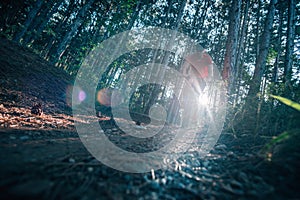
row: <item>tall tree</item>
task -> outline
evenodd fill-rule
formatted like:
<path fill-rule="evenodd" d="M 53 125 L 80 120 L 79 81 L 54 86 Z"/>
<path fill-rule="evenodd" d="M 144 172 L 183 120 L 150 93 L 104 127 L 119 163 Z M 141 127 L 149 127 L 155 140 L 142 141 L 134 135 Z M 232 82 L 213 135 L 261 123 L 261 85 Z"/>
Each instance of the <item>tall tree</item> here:
<path fill-rule="evenodd" d="M 287 33 L 286 52 L 285 56 L 284 69 L 284 76 L 286 95 L 288 95 L 291 91 L 291 80 L 292 76 L 293 54 L 294 45 L 295 27 L 295 4 L 294 0 L 288 0 L 288 16 Z"/>
<path fill-rule="evenodd" d="M 58 42 L 59 38 L 63 37 L 66 31 L 65 30 L 67 26 L 68 28 L 68 22 L 71 21 L 72 15 L 77 12 L 76 5 L 76 4 L 74 0 L 70 0 L 69 5 L 67 5 L 63 8 L 62 13 L 58 12 L 57 13 L 57 17 L 52 18 L 48 25 L 48 31 L 51 32 L 48 37 L 44 37 L 41 39 L 46 40 L 47 40 L 46 43 L 42 49 L 42 55 L 45 59 L 49 60 L 56 50 L 55 47 L 55 43 Z"/>
<path fill-rule="evenodd" d="M 171 24 L 173 30 L 178 31 L 179 28 L 181 24 L 184 14 L 184 9 L 186 5 L 186 0 L 184 0 L 180 2 L 178 11 L 177 16 L 174 22 L 174 24 Z M 159 85 L 155 85 L 157 86 L 153 89 L 151 97 L 155 97 L 153 98 L 149 98 L 146 104 L 146 111 L 147 113 L 150 109 L 150 108 L 154 103 L 157 98 L 161 88 Z M 168 64 L 170 57 L 171 53 L 169 51 L 165 53 L 164 52 L 160 62 L 161 64 L 166 65 Z M 163 79 L 165 78 L 165 72 L 166 68 L 162 68 L 164 69 L 161 71 L 157 71 L 157 75 L 159 78 L 159 82 L 162 83 L 163 83 Z M 172 38 L 171 41 L 170 41 L 166 44 L 167 46 L 172 45 Z M 155 53 L 155 57 L 157 56 L 158 50 L 156 50 Z M 172 36 L 170 37 L 174 37 L 176 36 Z M 171 6 L 171 4 L 168 5 Z"/>
<path fill-rule="evenodd" d="M 21 31 L 16 34 L 13 39 L 15 41 L 19 42 L 24 35 L 28 29 L 31 23 L 36 15 L 40 9 L 44 1 L 42 0 L 37 0 L 35 5 L 30 12 L 29 12 L 24 24 L 23 25 Z"/>
<path fill-rule="evenodd" d="M 233 90 L 236 78 L 237 72 L 237 67 L 236 65 L 237 55 L 238 37 L 240 20 L 241 0 L 233 0 L 232 2 L 232 6 L 230 12 L 228 36 L 227 35 L 226 50 L 225 57 L 223 70 L 222 72 L 222 76 L 224 80 L 228 85 L 228 92 L 230 93 L 234 92 Z"/>
<path fill-rule="evenodd" d="M 50 19 L 53 15 L 53 14 L 57 12 L 58 9 L 61 5 L 64 0 L 61 0 L 57 1 L 57 0 L 53 2 L 53 4 L 52 5 L 49 1 L 47 4 L 51 4 L 46 6 L 47 10 L 43 11 L 47 14 L 43 15 L 42 14 L 40 18 L 38 21 L 39 23 L 32 27 L 35 29 L 35 31 L 30 34 L 29 34 L 23 39 L 25 44 L 31 43 L 33 41 L 38 37 L 39 37 L 46 26 Z M 50 9 L 49 7 L 50 5 Z"/>
<path fill-rule="evenodd" d="M 257 127 L 256 118 L 258 117 L 257 114 L 259 102 L 259 95 L 261 83 L 262 78 L 265 71 L 266 62 L 270 44 L 270 40 L 272 31 L 273 23 L 275 12 L 275 5 L 277 2 L 277 0 L 271 0 L 269 6 L 267 15 L 265 21 L 263 32 L 260 38 L 259 49 L 257 55 L 253 77 L 252 77 L 248 94 L 245 107 L 248 111 L 248 115 L 246 118 L 247 122 L 248 120 L 250 130 L 254 131 Z M 253 122 L 255 123 L 250 123 Z"/>
<path fill-rule="evenodd" d="M 90 0 L 86 2 L 84 6 L 80 9 L 75 21 L 73 23 L 69 31 L 65 34 L 63 38 L 60 42 L 53 56 L 52 62 L 55 63 L 57 62 L 63 53 L 69 43 L 73 37 L 76 33 L 78 29 L 84 20 L 84 18 L 87 12 L 95 0 Z"/>
<path fill-rule="evenodd" d="M 278 81 L 278 73 L 280 58 L 281 53 L 282 49 L 281 45 L 282 39 L 283 22 L 283 18 L 284 8 L 282 4 L 284 2 L 280 1 L 279 2 L 279 14 L 278 18 L 277 39 L 275 46 L 275 50 L 277 51 L 277 55 L 276 56 L 274 66 L 272 78 L 273 76 L 273 78 L 272 82 L 275 83 Z"/>
<path fill-rule="evenodd" d="M 237 68 L 235 84 L 236 92 L 235 91 L 236 94 L 233 103 L 233 107 L 235 107 L 239 97 L 240 89 L 240 85 L 243 69 L 245 48 L 246 43 L 247 39 L 249 21 L 249 11 L 250 1 L 246 0 L 245 2 L 244 0 L 244 6 L 243 19 L 241 23 L 241 28 L 238 45 L 236 60 L 236 70 Z"/>

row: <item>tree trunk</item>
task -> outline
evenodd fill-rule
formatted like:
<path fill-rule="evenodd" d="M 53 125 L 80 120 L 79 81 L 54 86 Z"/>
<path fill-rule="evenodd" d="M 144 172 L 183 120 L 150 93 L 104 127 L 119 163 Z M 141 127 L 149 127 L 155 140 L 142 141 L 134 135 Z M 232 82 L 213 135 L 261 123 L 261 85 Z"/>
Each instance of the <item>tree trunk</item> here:
<path fill-rule="evenodd" d="M 202 31 L 204 24 L 205 19 L 207 16 L 207 12 L 209 5 L 209 0 L 204 0 L 204 4 L 200 18 L 197 26 L 196 31 L 197 31 L 194 36 L 196 38 L 198 38 L 202 36 L 202 32 L 204 31 Z"/>
<path fill-rule="evenodd" d="M 2 0 L 0 4 L 0 14 L 1 12 L 0 19 L 0 27 L 1 27 L 0 31 L 3 33 L 5 33 L 7 29 L 14 25 L 18 23 L 19 20 L 18 15 L 19 12 L 25 10 L 26 4 L 26 3 L 27 2 L 14 0 L 15 1 L 8 0 L 4 1 Z"/>
<path fill-rule="evenodd" d="M 281 44 L 282 38 L 281 40 L 282 34 L 283 17 L 284 9 L 280 7 L 279 14 L 279 23 L 277 31 L 278 33 L 278 38 L 276 42 L 275 46 L 277 53 L 274 65 L 272 80 L 275 84 L 278 80 L 278 71 L 280 58 L 281 52 Z"/>
<path fill-rule="evenodd" d="M 258 107 L 259 103 L 259 99 L 258 95 L 260 91 L 261 82 L 265 69 L 266 61 L 270 44 L 271 33 L 272 31 L 273 23 L 275 12 L 275 5 L 277 1 L 278 0 L 271 0 L 270 4 L 269 5 L 268 13 L 265 21 L 264 28 L 263 32 L 260 38 L 258 57 L 257 56 L 255 67 L 254 74 L 250 83 L 250 86 L 246 102 L 245 108 L 247 109 L 247 113 L 246 120 L 247 121 L 249 130 L 253 131 L 257 130 L 258 125 L 256 122 Z"/>
<path fill-rule="evenodd" d="M 261 79 L 265 70 L 266 59 L 267 57 L 270 44 L 271 33 L 273 25 L 273 23 L 275 12 L 275 4 L 278 0 L 271 0 L 266 20 L 265 22 L 264 31 L 261 37 L 260 38 L 260 43 L 258 55 L 255 66 L 254 74 L 251 82 L 249 91 L 248 96 L 252 97 L 257 95 L 259 92 L 260 87 Z"/>
<path fill-rule="evenodd" d="M 17 33 L 13 39 L 14 41 L 19 42 L 20 42 L 21 39 L 24 35 L 28 29 L 31 23 L 36 15 L 40 9 L 44 1 L 42 0 L 37 0 L 35 5 L 29 13 L 25 21 L 25 22 L 21 31 Z"/>
<path fill-rule="evenodd" d="M 53 58 L 52 62 L 55 63 L 59 60 L 65 50 L 67 46 L 68 45 L 82 23 L 86 14 L 86 13 L 94 2 L 96 0 L 89 0 L 81 9 L 79 12 L 77 17 L 76 18 L 76 19 L 72 25 L 70 31 L 68 31 L 59 44 L 53 57 Z"/>
<path fill-rule="evenodd" d="M 56 34 L 51 36 L 51 39 L 48 40 L 52 42 L 51 43 L 47 42 L 47 44 L 43 49 L 43 51 L 42 56 L 46 59 L 50 61 L 52 57 L 56 51 L 57 48 L 55 48 L 57 41 L 58 43 L 57 38 L 59 38 L 62 32 L 62 27 L 67 27 L 68 23 L 68 22 L 71 18 L 72 13 L 76 12 L 77 9 L 74 9 L 76 6 L 74 1 L 70 1 L 70 3 L 68 7 L 67 6 L 66 11 L 62 18 L 60 22 L 58 22 L 53 31 Z"/>
<path fill-rule="evenodd" d="M 177 17 L 174 24 L 176 26 L 172 29 L 175 31 L 178 31 L 180 24 L 181 21 L 184 13 L 184 9 L 186 5 L 186 0 L 183 0 L 180 5 L 180 6 Z M 157 84 L 154 89 L 151 92 L 151 98 L 148 99 L 146 105 L 147 108 L 149 108 L 152 106 L 156 99 L 161 89 Z M 165 53 L 164 54 L 162 58 L 159 62 L 159 63 L 163 65 L 167 65 L 170 56 L 170 52 L 169 51 Z M 166 68 L 164 68 L 160 71 L 157 71 L 157 77 L 159 78 L 158 82 L 162 84 L 165 76 L 165 72 Z M 159 51 L 160 50 L 156 49 L 154 54 L 154 58 L 156 58 Z M 171 38 L 169 43 L 165 45 L 172 45 L 172 43 L 173 39 Z M 155 70 L 152 66 L 152 72 Z M 172 36 L 170 37 L 174 37 L 176 36 Z M 168 48 L 169 47 L 165 48 L 168 49 Z"/>
<path fill-rule="evenodd" d="M 136 7 L 127 26 L 127 30 L 131 30 L 134 24 L 134 23 L 136 20 L 140 11 L 141 5 L 141 0 L 139 0 L 137 3 Z"/>
<path fill-rule="evenodd" d="M 240 0 L 233 0 L 232 2 L 232 6 L 230 12 L 230 17 L 228 35 L 226 45 L 226 51 L 225 55 L 223 71 L 222 72 L 222 76 L 227 85 L 228 89 L 228 93 L 231 94 L 234 92 L 233 90 L 236 77 L 237 68 L 236 63 L 236 57 L 237 51 L 239 26 L 240 16 L 240 12 L 241 4 Z"/>
<path fill-rule="evenodd" d="M 54 4 L 50 9 L 46 15 L 45 17 L 44 15 L 42 20 L 41 18 L 41 23 L 37 25 L 35 32 L 29 36 L 25 38 L 24 39 L 24 43 L 27 44 L 31 43 L 32 42 L 38 37 L 39 37 L 42 32 L 46 26 L 50 19 L 53 15 L 55 13 L 56 13 L 59 7 L 62 3 L 65 0 L 60 0 Z"/>
<path fill-rule="evenodd" d="M 182 18 L 184 14 L 184 9 L 186 5 L 186 0 L 183 0 L 181 3 L 177 17 L 175 22 L 175 26 L 173 30 L 176 31 L 178 31 L 180 24 L 182 20 Z M 166 65 L 168 61 L 170 56 L 170 52 L 168 50 L 168 53 L 167 51 L 163 57 L 161 64 Z M 160 74 L 161 82 L 164 77 L 165 72 L 164 72 Z M 171 42 L 166 45 L 170 46 L 168 45 L 173 45 L 172 42 L 173 42 L 171 38 Z"/>
<path fill-rule="evenodd" d="M 169 16 L 169 14 L 171 11 L 172 6 L 173 2 L 173 0 L 167 0 L 167 7 L 168 9 L 166 11 L 166 16 L 163 18 L 162 25 L 164 28 L 167 28 L 167 24 Z"/>
<path fill-rule="evenodd" d="M 236 79 L 235 85 L 236 93 L 234 100 L 233 107 L 235 107 L 238 101 L 240 90 L 240 83 L 242 78 L 243 70 L 244 59 L 245 49 L 244 47 L 247 41 L 248 30 L 249 22 L 249 9 L 250 1 L 246 0 L 245 5 L 243 17 L 242 27 L 241 34 L 239 39 L 239 43 L 237 53 L 236 64 L 237 68 Z"/>
<path fill-rule="evenodd" d="M 292 58 L 294 45 L 295 27 L 295 4 L 294 0 L 289 0 L 288 3 L 288 15 L 287 34 L 286 51 L 285 58 L 284 71 L 285 91 L 285 95 L 289 97 L 292 90 L 291 82 L 292 74 L 293 56 Z"/>
<path fill-rule="evenodd" d="M 258 0 L 258 5 L 256 19 L 256 28 L 255 32 L 256 36 L 256 52 L 255 50 L 256 56 L 256 60 L 257 60 L 259 55 L 260 41 L 259 37 L 260 33 L 260 25 L 261 9 L 261 0 Z"/>
<path fill-rule="evenodd" d="M 244 12 L 243 17 L 243 21 L 241 25 L 241 33 L 239 37 L 238 47 L 237 51 L 236 62 L 236 66 L 237 71 L 236 73 L 238 79 L 241 69 L 240 71 L 241 57 L 242 53 L 244 50 L 244 46 L 245 42 L 244 40 L 246 33 L 246 32 L 248 28 L 249 17 L 249 13 L 248 13 L 250 1 L 246 1 L 245 4 Z"/>

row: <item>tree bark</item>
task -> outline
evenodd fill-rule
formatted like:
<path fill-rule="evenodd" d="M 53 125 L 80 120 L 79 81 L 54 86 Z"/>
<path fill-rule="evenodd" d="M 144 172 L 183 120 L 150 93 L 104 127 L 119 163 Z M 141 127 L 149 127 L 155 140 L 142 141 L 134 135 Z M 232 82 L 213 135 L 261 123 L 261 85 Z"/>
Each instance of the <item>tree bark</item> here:
<path fill-rule="evenodd" d="M 236 64 L 236 59 L 238 40 L 239 25 L 240 17 L 241 1 L 239 0 L 233 0 L 232 2 L 232 6 L 230 12 L 230 17 L 228 35 L 226 45 L 226 50 L 223 69 L 222 74 L 223 79 L 227 85 L 229 94 L 232 94 L 234 85 L 236 78 L 237 67 Z"/>
<path fill-rule="evenodd" d="M 241 69 L 240 71 L 241 57 L 243 51 L 244 53 L 244 47 L 245 41 L 244 41 L 247 29 L 248 29 L 249 15 L 248 10 L 249 12 L 249 7 L 250 1 L 246 0 L 245 5 L 243 17 L 243 21 L 241 25 L 241 33 L 239 39 L 237 51 L 236 62 L 236 67 L 237 71 L 236 73 L 238 79 Z"/>
<path fill-rule="evenodd" d="M 259 34 L 260 36 L 260 26 L 261 10 L 261 0 L 258 0 L 258 5 L 256 19 L 256 27 L 255 31 L 256 37 L 256 52 L 255 50 L 256 56 L 256 60 L 257 60 L 259 55 L 260 41 Z"/>
<path fill-rule="evenodd" d="M 291 82 L 292 74 L 293 56 L 292 58 L 294 46 L 295 26 L 295 4 L 294 0 L 289 0 L 288 3 L 288 18 L 287 33 L 286 52 L 285 56 L 284 73 L 285 91 L 285 95 L 288 96 L 289 96 L 292 89 Z"/>
<path fill-rule="evenodd" d="M 76 19 L 72 25 L 70 31 L 68 31 L 59 44 L 53 57 L 53 58 L 52 62 L 55 63 L 58 61 L 64 52 L 67 46 L 68 45 L 82 23 L 86 14 L 86 13 L 94 2 L 96 0 L 89 0 L 81 9 L 79 12 L 77 17 L 76 18 Z"/>
<path fill-rule="evenodd" d="M 233 107 L 235 107 L 240 97 L 240 85 L 242 77 L 243 72 L 243 68 L 245 51 L 246 48 L 244 48 L 246 43 L 247 43 L 248 28 L 249 24 L 249 11 L 250 1 L 246 0 L 245 5 L 243 17 L 242 27 L 241 34 L 239 39 L 239 43 L 237 53 L 236 64 L 237 68 L 236 79 L 235 85 L 236 93 L 234 100 Z"/>
<path fill-rule="evenodd" d="M 275 46 L 277 53 L 274 65 L 272 80 L 275 84 L 278 80 L 278 71 L 280 58 L 281 52 L 281 44 L 282 38 L 281 40 L 282 34 L 283 17 L 284 9 L 280 7 L 279 14 L 279 19 L 277 33 L 278 31 L 278 37 Z"/>
<path fill-rule="evenodd" d="M 45 42 L 47 43 L 44 48 L 42 54 L 42 55 L 45 59 L 50 60 L 51 56 L 53 55 L 56 50 L 56 48 L 54 48 L 55 44 L 57 41 L 58 35 L 60 34 L 62 27 L 63 27 L 67 26 L 67 22 L 68 22 L 72 14 L 73 13 L 75 12 L 73 8 L 71 7 L 75 7 L 74 2 L 70 1 L 72 2 L 68 7 L 66 10 L 66 12 L 63 17 L 61 21 L 56 25 L 53 31 L 56 32 L 54 33 L 56 34 L 51 36 L 53 37 L 49 38 L 49 42 Z"/>
<path fill-rule="evenodd" d="M 184 14 L 184 9 L 186 5 L 186 0 L 183 0 L 180 5 L 177 17 L 176 18 L 173 29 L 174 31 L 178 31 L 182 18 Z M 154 89 L 151 92 L 151 98 L 148 99 L 145 105 L 146 105 L 147 108 L 150 108 L 154 103 L 161 89 L 161 87 L 157 85 L 156 85 Z M 158 62 L 163 65 L 167 65 L 168 62 L 170 57 L 170 52 L 166 52 L 162 57 L 162 59 Z M 162 84 L 165 76 L 165 72 L 166 68 L 164 68 L 160 71 L 157 71 L 157 76 L 159 79 L 159 81 L 158 82 Z M 154 54 L 154 58 L 156 58 L 159 51 L 160 50 L 156 49 Z M 165 45 L 172 45 L 172 38 L 171 38 L 170 42 L 167 44 Z M 152 66 L 152 73 L 154 69 Z M 170 37 L 175 37 L 176 36 L 172 36 Z M 171 6 L 170 4 L 169 6 Z"/>
<path fill-rule="evenodd" d="M 245 107 L 247 110 L 247 115 L 245 119 L 245 121 L 247 121 L 249 127 L 248 127 L 250 131 L 256 131 L 258 127 L 258 121 L 255 120 L 258 118 L 257 114 L 259 102 L 259 95 L 261 83 L 262 78 L 265 71 L 265 66 L 270 44 L 270 41 L 273 24 L 275 12 L 275 5 L 277 1 L 278 0 L 271 0 L 268 11 L 264 26 L 263 32 L 260 38 L 259 49 L 257 56 L 258 55 L 255 66 L 254 74 L 250 83 L 250 86 L 247 98 Z"/>
<path fill-rule="evenodd" d="M 140 11 L 141 5 L 141 0 L 139 0 L 137 3 L 136 7 L 133 13 L 127 26 L 127 30 L 131 30 L 137 18 Z"/>
<path fill-rule="evenodd" d="M 204 4 L 200 18 L 198 21 L 199 21 L 197 25 L 196 32 L 193 36 L 196 38 L 200 38 L 202 34 L 203 30 L 202 31 L 204 24 L 205 19 L 207 16 L 207 12 L 209 5 L 209 0 L 204 0 L 204 1 L 203 5 Z"/>
<path fill-rule="evenodd" d="M 14 41 L 19 42 L 20 42 L 20 41 L 25 34 L 34 18 L 40 9 L 44 1 L 42 0 L 37 0 L 35 5 L 31 11 L 29 13 L 27 17 L 23 26 L 22 30 L 15 35 L 13 39 Z"/>
<path fill-rule="evenodd" d="M 249 97 L 253 97 L 256 96 L 259 91 L 261 83 L 261 79 L 265 70 L 266 61 L 269 50 L 271 34 L 275 12 L 275 5 L 277 1 L 278 0 L 271 0 L 266 20 L 265 21 L 264 30 L 262 35 L 260 38 L 260 43 L 258 55 L 255 66 L 254 74 L 252 78 L 248 95 Z"/>
<path fill-rule="evenodd" d="M 25 38 L 24 39 L 24 43 L 27 44 L 31 43 L 32 42 L 38 37 L 39 37 L 42 32 L 46 26 L 50 19 L 53 15 L 55 13 L 56 13 L 59 7 L 62 3 L 65 0 L 59 0 L 59 1 L 54 3 L 54 5 L 50 9 L 46 15 L 47 16 L 43 16 L 43 19 L 42 19 L 40 24 L 37 24 L 37 26 L 35 32 L 29 36 Z"/>

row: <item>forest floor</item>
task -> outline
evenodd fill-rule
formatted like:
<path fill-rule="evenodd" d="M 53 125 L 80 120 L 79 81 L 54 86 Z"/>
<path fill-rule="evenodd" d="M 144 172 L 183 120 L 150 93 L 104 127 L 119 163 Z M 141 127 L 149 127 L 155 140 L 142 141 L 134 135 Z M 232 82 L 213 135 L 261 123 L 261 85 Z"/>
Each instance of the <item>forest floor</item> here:
<path fill-rule="evenodd" d="M 95 159 L 84 147 L 74 127 L 74 121 L 79 120 L 71 116 L 70 107 L 70 90 L 73 79 L 62 70 L 50 65 L 28 49 L 19 46 L 1 37 L 0 42 L 0 199 L 7 199 L 300 199 L 299 187 L 300 179 L 300 167 L 298 158 L 286 156 L 274 153 L 272 161 L 268 161 L 260 151 L 269 139 L 264 137 L 242 134 L 238 137 L 230 133 L 223 133 L 215 147 L 206 158 L 200 159 L 198 151 L 188 151 L 178 160 L 170 161 L 168 169 L 158 170 L 153 173 L 134 174 L 121 172 L 105 166 Z M 112 127 L 105 120 L 96 118 L 108 131 L 116 136 L 122 134 Z M 41 103 L 44 113 L 39 116 L 31 114 L 31 107 L 36 103 Z M 92 116 L 90 120 L 96 120 Z"/>

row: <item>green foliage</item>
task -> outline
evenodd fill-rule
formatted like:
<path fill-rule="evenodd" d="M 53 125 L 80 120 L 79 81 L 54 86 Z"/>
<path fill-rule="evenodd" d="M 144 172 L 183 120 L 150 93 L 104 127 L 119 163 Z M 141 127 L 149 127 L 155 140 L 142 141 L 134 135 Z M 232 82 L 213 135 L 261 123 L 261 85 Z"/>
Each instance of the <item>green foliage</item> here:
<path fill-rule="evenodd" d="M 299 104 L 288 99 L 283 97 L 274 95 L 269 95 L 272 97 L 289 106 L 299 111 L 300 111 L 300 104 Z"/>
<path fill-rule="evenodd" d="M 47 27 L 45 31 L 46 34 L 50 36 L 56 36 L 56 34 L 54 30 L 50 27 Z"/>
<path fill-rule="evenodd" d="M 300 156 L 299 151 L 300 133 L 300 129 L 294 129 L 292 130 L 286 131 L 274 138 L 263 148 L 262 152 L 265 156 L 268 161 L 282 162 L 283 163 L 290 162 L 294 160 L 297 162 L 298 161 Z"/>
<path fill-rule="evenodd" d="M 266 153 L 265 154 L 268 160 L 270 161 L 272 157 L 272 149 L 277 145 L 288 140 L 291 140 L 295 137 L 299 136 L 299 130 L 293 131 L 286 131 L 273 138 L 271 141 L 266 144 L 262 151 Z M 291 107 L 299 111 L 300 111 L 300 104 L 299 104 L 288 99 L 283 97 L 274 95 L 270 95 L 270 96 Z"/>
<path fill-rule="evenodd" d="M 272 47 L 269 51 L 267 58 L 267 64 L 269 65 L 273 63 L 274 63 L 277 53 Z"/>
<path fill-rule="evenodd" d="M 273 138 L 270 142 L 266 144 L 263 150 L 263 152 L 265 152 L 269 153 L 274 146 L 274 145 L 278 144 L 278 143 L 283 141 L 289 138 L 290 138 L 291 134 L 288 132 L 286 131 L 277 136 Z"/>

